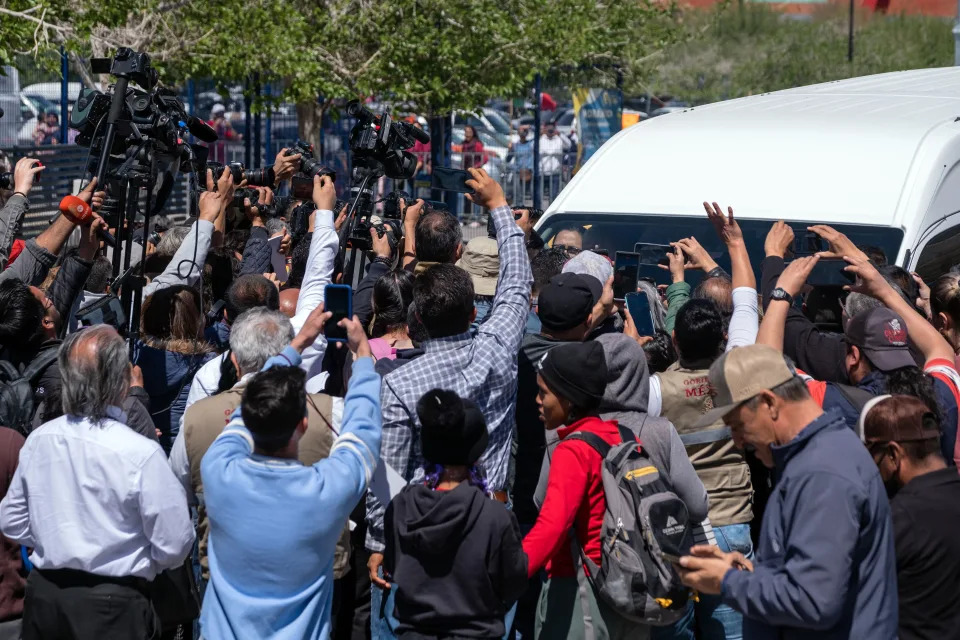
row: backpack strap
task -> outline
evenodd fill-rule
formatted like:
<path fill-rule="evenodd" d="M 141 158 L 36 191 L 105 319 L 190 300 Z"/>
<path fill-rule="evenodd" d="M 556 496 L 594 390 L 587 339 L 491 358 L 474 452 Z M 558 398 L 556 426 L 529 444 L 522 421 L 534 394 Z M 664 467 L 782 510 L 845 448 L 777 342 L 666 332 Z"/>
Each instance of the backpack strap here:
<path fill-rule="evenodd" d="M 585 442 L 599 454 L 601 458 L 605 458 L 612 447 L 600 437 L 595 434 L 581 431 L 578 431 L 568 436 L 563 440 L 579 440 Z"/>
<path fill-rule="evenodd" d="M 720 427 L 693 432 L 680 434 L 680 439 L 684 446 L 690 446 L 710 443 L 728 439 L 732 437 L 731 431 L 728 426 Z"/>
<path fill-rule="evenodd" d="M 846 401 L 852 405 L 858 414 L 862 411 L 867 402 L 876 396 L 872 393 L 858 387 L 839 383 L 834 383 L 835 387 L 846 400 Z"/>
<path fill-rule="evenodd" d="M 20 377 L 27 380 L 32 384 L 34 380 L 58 357 L 59 345 L 55 347 L 52 345 L 42 350 L 26 368 Z"/>
<path fill-rule="evenodd" d="M 637 436 L 628 428 L 618 423 L 618 431 L 620 435 L 622 442 L 637 442 Z M 641 427 L 642 430 L 642 424 Z"/>

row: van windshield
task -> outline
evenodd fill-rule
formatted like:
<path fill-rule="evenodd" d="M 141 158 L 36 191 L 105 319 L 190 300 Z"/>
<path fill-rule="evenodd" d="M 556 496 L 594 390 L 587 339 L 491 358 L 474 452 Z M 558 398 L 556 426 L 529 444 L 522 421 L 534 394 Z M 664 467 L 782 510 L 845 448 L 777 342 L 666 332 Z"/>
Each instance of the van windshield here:
<path fill-rule="evenodd" d="M 713 256 L 717 263 L 729 272 L 730 264 L 723 245 L 706 216 L 690 217 L 639 214 L 635 215 L 573 214 L 565 213 L 551 216 L 538 231 L 549 245 L 559 231 L 572 228 L 583 230 L 583 249 L 598 247 L 607 251 L 613 260 L 616 251 L 633 252 L 636 243 L 668 244 L 681 238 L 693 236 Z M 896 260 L 903 237 L 903 231 L 895 228 L 865 225 L 836 224 L 831 226 L 846 235 L 859 247 L 876 247 L 883 251 L 891 264 Z M 774 220 L 747 219 L 738 221 L 743 233 L 751 261 L 758 276 L 761 263 L 765 256 L 764 242 Z M 789 223 L 801 240 L 809 234 L 805 227 L 818 223 L 794 221 Z"/>

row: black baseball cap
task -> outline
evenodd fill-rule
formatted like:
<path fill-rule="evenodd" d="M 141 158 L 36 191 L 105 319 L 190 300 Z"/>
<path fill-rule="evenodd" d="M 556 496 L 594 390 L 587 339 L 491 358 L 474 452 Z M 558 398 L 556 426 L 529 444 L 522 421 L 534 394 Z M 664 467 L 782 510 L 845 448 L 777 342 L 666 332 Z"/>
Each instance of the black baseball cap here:
<path fill-rule="evenodd" d="M 907 330 L 905 322 L 898 314 L 886 307 L 879 307 L 859 313 L 850 320 L 845 331 L 848 342 L 860 348 L 874 368 L 885 372 L 909 366 L 916 366 L 916 362 L 909 351 Z"/>
<path fill-rule="evenodd" d="M 602 295 L 602 284 L 594 277 L 568 272 L 555 275 L 539 293 L 537 314 L 544 328 L 556 331 L 563 331 L 571 329 L 583 323 Z"/>

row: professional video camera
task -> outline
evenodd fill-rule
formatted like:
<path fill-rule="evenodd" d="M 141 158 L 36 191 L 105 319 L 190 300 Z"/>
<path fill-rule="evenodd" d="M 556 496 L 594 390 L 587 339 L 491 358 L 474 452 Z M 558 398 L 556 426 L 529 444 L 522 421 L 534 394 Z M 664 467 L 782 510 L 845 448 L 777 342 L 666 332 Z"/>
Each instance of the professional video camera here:
<path fill-rule="evenodd" d="M 70 127 L 78 131 L 77 144 L 90 147 L 91 154 L 98 153 L 98 159 L 89 168 L 96 173 L 100 186 L 132 178 L 139 179 L 152 195 L 151 214 L 159 213 L 171 191 L 179 171 L 192 169 L 190 146 L 182 140 L 182 131 L 187 130 L 205 143 L 218 140 L 215 131 L 203 121 L 187 114 L 183 104 L 172 90 L 158 86 L 158 75 L 146 54 L 121 47 L 113 59 L 93 59 L 90 64 L 94 73 L 110 73 L 118 78 L 110 94 L 86 88 L 81 91 L 70 119 Z M 128 87 L 131 81 L 141 88 Z"/>
<path fill-rule="evenodd" d="M 389 235 L 392 247 L 397 247 L 402 236 L 402 225 L 400 221 L 404 212 L 399 209 L 399 200 L 402 196 L 409 203 L 410 197 L 401 192 L 394 192 L 384 199 L 384 211 L 382 216 L 374 216 L 373 185 L 383 176 L 398 180 L 410 179 L 416 172 L 416 157 L 408 151 L 418 141 L 425 143 L 430 142 L 430 135 L 406 122 L 393 120 L 386 110 L 378 116 L 355 100 L 348 103 L 346 113 L 358 119 L 349 136 L 353 168 L 351 192 L 354 198 L 348 210 L 347 219 L 340 232 L 341 253 L 351 250 L 352 254 L 349 260 L 344 259 L 348 281 L 354 277 L 357 250 L 361 252 L 361 273 L 367 250 L 371 249 L 370 228 L 374 228 L 380 236 Z"/>
<path fill-rule="evenodd" d="M 113 255 L 113 278 L 122 288 L 121 308 L 130 311 L 126 332 L 129 339 L 131 352 L 139 334 L 141 297 L 145 280 L 141 272 L 146 260 L 146 242 L 142 245 L 139 265 L 131 268 L 131 255 L 134 247 L 132 234 L 139 214 L 143 216 L 143 228 L 149 229 L 150 216 L 159 212 L 169 196 L 179 172 L 193 173 L 206 158 L 206 149 L 183 142 L 187 131 L 206 143 L 216 142 L 218 138 L 215 131 L 203 121 L 187 114 L 183 104 L 173 91 L 159 86 L 159 78 L 146 53 L 120 48 L 113 59 L 91 59 L 92 72 L 99 74 L 112 74 L 117 80 L 108 93 L 84 88 L 78 98 L 70 119 L 70 127 L 78 131 L 77 144 L 90 147 L 90 156 L 97 156 L 88 169 L 96 175 L 98 188 L 105 188 L 109 194 L 100 214 L 119 232 Z M 188 270 L 201 269 L 202 265 L 191 264 Z"/>
<path fill-rule="evenodd" d="M 354 100 L 349 102 L 346 108 L 347 113 L 359 120 L 350 133 L 349 140 L 355 163 L 379 168 L 381 174 L 394 179 L 409 179 L 415 174 L 417 161 L 413 153 L 406 151 L 418 141 L 426 144 L 431 139 L 427 133 L 406 122 L 394 122 L 387 111 L 378 116 L 361 105 L 359 101 Z"/>

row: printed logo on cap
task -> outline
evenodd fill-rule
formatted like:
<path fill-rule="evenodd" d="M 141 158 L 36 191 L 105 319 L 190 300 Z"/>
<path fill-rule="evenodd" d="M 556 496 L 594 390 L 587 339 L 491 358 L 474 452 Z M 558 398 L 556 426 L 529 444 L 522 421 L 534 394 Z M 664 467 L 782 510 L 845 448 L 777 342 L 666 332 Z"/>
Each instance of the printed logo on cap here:
<path fill-rule="evenodd" d="M 907 332 L 898 319 L 895 318 L 890 320 L 884 330 L 884 335 L 890 344 L 896 346 L 906 346 Z"/>

